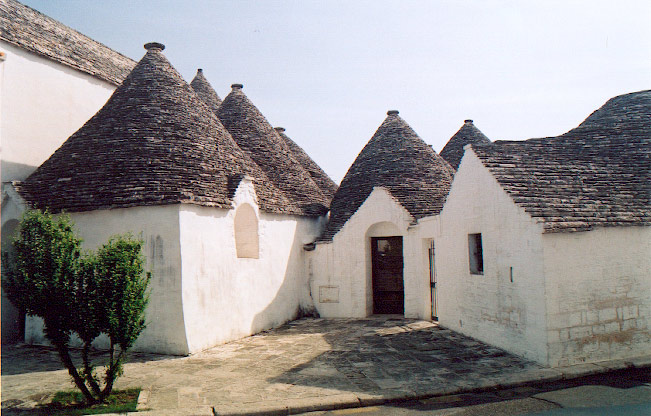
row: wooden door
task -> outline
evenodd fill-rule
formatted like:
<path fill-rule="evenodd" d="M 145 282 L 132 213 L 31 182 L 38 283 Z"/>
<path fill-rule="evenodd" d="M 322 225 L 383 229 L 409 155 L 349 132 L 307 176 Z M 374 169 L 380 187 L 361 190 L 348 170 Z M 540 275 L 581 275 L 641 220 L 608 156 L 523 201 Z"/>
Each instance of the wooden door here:
<path fill-rule="evenodd" d="M 402 237 L 377 237 L 371 238 L 372 250 L 372 275 L 373 297 L 373 314 L 404 314 L 404 291 L 403 268 L 403 246 Z"/>

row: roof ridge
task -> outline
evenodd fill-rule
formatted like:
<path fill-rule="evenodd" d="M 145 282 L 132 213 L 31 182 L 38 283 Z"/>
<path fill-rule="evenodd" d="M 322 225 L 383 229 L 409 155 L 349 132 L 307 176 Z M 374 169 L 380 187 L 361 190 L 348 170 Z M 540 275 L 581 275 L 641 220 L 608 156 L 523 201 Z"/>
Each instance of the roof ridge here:
<path fill-rule="evenodd" d="M 515 203 L 536 220 L 542 223 L 544 232 L 564 232 L 585 231 L 601 226 L 651 226 L 651 162 L 651 141 L 649 134 L 651 130 L 651 90 L 615 96 L 588 117 L 596 116 L 589 126 L 584 123 L 560 136 L 530 139 L 521 141 L 496 141 L 489 146 L 473 145 L 473 151 Z"/>
<path fill-rule="evenodd" d="M 3 0 L 0 4 L 0 21 L 4 15 L 8 20 L 9 24 L 0 26 L 0 39 L 15 46 L 40 56 L 46 57 L 56 61 L 64 65 L 111 83 L 118 86 L 123 78 L 116 74 L 99 73 L 83 66 L 69 59 L 65 59 L 48 49 L 51 45 L 44 45 L 43 49 L 36 46 L 38 43 L 32 39 L 28 42 L 23 41 L 15 35 L 9 36 L 11 24 L 20 25 L 15 16 L 11 17 L 12 11 L 21 15 L 24 20 L 28 20 L 34 26 L 42 26 L 37 23 L 29 16 L 25 16 L 25 11 L 32 13 L 44 20 L 61 28 L 68 32 L 72 32 L 83 39 L 85 42 L 89 42 L 98 49 L 104 49 L 124 61 L 121 65 L 130 65 L 131 68 L 120 68 L 124 72 L 128 71 L 135 65 L 135 61 L 127 56 L 63 23 L 29 6 L 23 4 L 15 0 Z M 19 31 L 21 36 L 29 36 L 28 32 L 23 29 Z M 58 42 L 54 42 L 58 48 L 61 46 Z M 49 34 L 55 34 L 50 31 Z"/>

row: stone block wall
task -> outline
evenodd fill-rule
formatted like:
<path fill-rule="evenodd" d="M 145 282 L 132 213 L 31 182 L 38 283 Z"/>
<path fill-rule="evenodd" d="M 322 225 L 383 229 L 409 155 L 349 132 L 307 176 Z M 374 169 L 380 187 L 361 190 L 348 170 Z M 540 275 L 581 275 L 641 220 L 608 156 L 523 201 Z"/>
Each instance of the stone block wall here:
<path fill-rule="evenodd" d="M 559 366 L 631 357 L 647 354 L 651 345 L 649 326 L 651 303 L 651 227 L 605 227 L 586 232 L 544 234 L 545 272 L 547 279 L 547 291 L 549 363 L 553 366 Z"/>

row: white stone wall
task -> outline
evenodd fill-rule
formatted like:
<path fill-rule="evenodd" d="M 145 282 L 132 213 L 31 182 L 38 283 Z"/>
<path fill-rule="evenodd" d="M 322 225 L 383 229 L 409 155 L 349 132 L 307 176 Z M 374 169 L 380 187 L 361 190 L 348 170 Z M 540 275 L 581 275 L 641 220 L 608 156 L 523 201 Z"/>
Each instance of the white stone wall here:
<path fill-rule="evenodd" d="M 421 218 L 416 226 L 412 226 L 407 241 L 408 248 L 405 248 L 405 276 L 410 276 L 405 281 L 406 288 L 405 297 L 405 317 L 432 320 L 432 294 L 430 283 L 429 246 L 431 240 L 434 240 L 435 246 L 435 260 L 438 253 L 438 249 L 436 241 L 440 233 L 440 216 L 433 216 L 431 217 Z"/>
<path fill-rule="evenodd" d="M 554 366 L 632 357 L 648 354 L 651 347 L 649 328 L 651 309 L 651 227 L 605 227 L 586 232 L 543 234 L 548 318 L 549 364 Z"/>
<path fill-rule="evenodd" d="M 303 245 L 313 241 L 321 230 L 321 220 L 302 217 L 264 213 L 258 210 L 254 188 L 245 179 L 240 185 L 234 198 L 234 209 L 228 210 L 190 205 L 182 206 L 180 215 L 181 233 L 181 251 L 183 259 L 183 313 L 188 339 L 190 353 L 197 352 L 215 345 L 253 334 L 265 329 L 280 325 L 296 317 L 300 308 L 304 310 L 313 309 L 305 275 L 305 257 Z M 237 207 L 243 204 L 251 204 L 258 215 L 259 237 L 259 258 L 239 258 L 235 251 L 234 218 Z"/>
<path fill-rule="evenodd" d="M 544 364 L 547 360 L 545 308 L 545 285 L 544 281 L 542 227 L 515 204 L 471 150 L 467 151 L 455 176 L 450 193 L 440 216 L 440 234 L 436 239 L 436 265 L 438 280 L 439 322 L 446 327 Z M 474 275 L 469 272 L 468 237 L 470 233 L 482 233 L 484 275 Z"/>
<path fill-rule="evenodd" d="M 426 235 L 434 236 L 436 220 L 430 220 L 427 226 L 412 226 L 413 217 L 390 194 L 387 190 L 378 187 L 374 189 L 363 204 L 334 237 L 332 242 L 317 244 L 316 249 L 308 255 L 308 272 L 312 296 L 317 309 L 321 317 L 365 317 L 373 314 L 371 249 L 370 242 L 371 237 L 392 236 L 403 236 L 405 308 L 405 317 L 431 319 L 430 308 L 429 279 L 425 265 L 427 261 Z"/>
<path fill-rule="evenodd" d="M 0 218 L 2 227 L 0 231 L 2 251 L 8 250 L 12 250 L 11 246 L 13 239 L 18 233 L 18 224 L 22 214 L 26 208 L 24 201 L 16 192 L 11 184 L 2 184 L 2 197 Z M 9 300 L 1 289 L 2 294 L 1 299 L 1 339 L 3 344 L 15 343 L 24 341 L 24 334 L 21 334 L 20 327 L 24 325 L 24 316 L 20 314 L 18 310 Z"/>
<path fill-rule="evenodd" d="M 180 205 L 169 205 L 165 206 L 142 207 L 74 213 L 70 215 L 76 226 L 78 233 L 84 240 L 83 247 L 87 249 L 96 249 L 107 241 L 111 236 L 129 232 L 145 241 L 143 251 L 146 257 L 146 269 L 152 273 L 150 301 L 146 313 L 147 327 L 134 345 L 134 350 L 183 355 L 189 353 L 184 325 L 182 304 L 181 265 L 179 238 L 179 213 Z M 26 328 L 26 343 L 46 343 L 42 331 L 42 321 L 38 318 L 28 317 Z M 106 338 L 99 338 L 95 345 L 100 348 L 107 348 Z"/>
<path fill-rule="evenodd" d="M 72 134 L 101 108 L 115 89 L 114 85 L 48 59 L 31 53 L 0 40 L 0 51 L 6 53 L 6 59 L 0 62 L 0 138 L 2 149 L 0 178 L 4 182 L 24 179 L 44 161 Z"/>

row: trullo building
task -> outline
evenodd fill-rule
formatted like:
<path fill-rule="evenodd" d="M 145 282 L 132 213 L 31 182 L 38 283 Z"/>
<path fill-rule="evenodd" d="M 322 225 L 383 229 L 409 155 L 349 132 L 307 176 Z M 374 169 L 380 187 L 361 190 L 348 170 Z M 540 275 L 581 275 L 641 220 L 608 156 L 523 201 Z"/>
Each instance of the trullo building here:
<path fill-rule="evenodd" d="M 146 44 L 147 53 L 99 111 L 28 178 L 15 187 L 30 207 L 69 212 L 89 248 L 120 232 L 131 232 L 144 237 L 148 266 L 153 274 L 151 300 L 147 312 L 148 327 L 136 344 L 137 349 L 178 354 L 191 353 L 277 325 L 313 309 L 307 288 L 303 280 L 303 244 L 311 242 L 318 236 L 329 201 L 275 131 L 237 86 L 221 105 L 219 114 L 238 141 L 234 139 L 216 116 L 164 57 L 162 44 Z M 39 319 L 28 317 L 26 332 L 27 341 L 38 342 L 41 335 Z"/>

